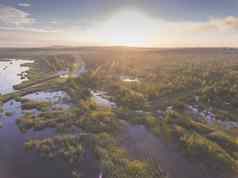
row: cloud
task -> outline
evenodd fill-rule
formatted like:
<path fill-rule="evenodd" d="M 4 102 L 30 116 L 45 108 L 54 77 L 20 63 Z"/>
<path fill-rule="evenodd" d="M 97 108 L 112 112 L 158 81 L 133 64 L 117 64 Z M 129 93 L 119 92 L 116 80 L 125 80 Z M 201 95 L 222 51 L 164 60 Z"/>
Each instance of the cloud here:
<path fill-rule="evenodd" d="M 28 32 L 43 33 L 53 33 L 62 32 L 62 30 L 42 28 L 25 27 L 8 27 L 0 26 L 0 31 L 15 31 L 24 32 Z"/>
<path fill-rule="evenodd" d="M 32 5 L 29 3 L 18 3 L 18 6 L 23 7 L 30 7 Z"/>
<path fill-rule="evenodd" d="M 197 31 L 204 32 L 214 30 L 224 31 L 229 30 L 238 30 L 238 17 L 230 16 L 226 16 L 228 17 L 220 18 L 210 18 L 210 20 L 206 22 L 200 23 L 196 25 L 195 24 L 194 30 Z"/>
<path fill-rule="evenodd" d="M 8 6 L 0 5 L 0 23 L 7 26 L 19 26 L 32 24 L 35 20 L 30 16 L 30 14 L 16 8 Z"/>
<path fill-rule="evenodd" d="M 0 4 L 0 32 L 20 32 L 43 33 L 53 33 L 60 32 L 63 30 L 52 28 L 53 27 L 43 26 L 44 25 L 39 26 L 39 24 L 35 23 L 35 19 L 31 17 L 31 15 L 30 14 L 16 8 L 8 6 L 5 6 Z"/>
<path fill-rule="evenodd" d="M 53 20 L 48 22 L 51 24 L 57 24 L 57 21 Z"/>

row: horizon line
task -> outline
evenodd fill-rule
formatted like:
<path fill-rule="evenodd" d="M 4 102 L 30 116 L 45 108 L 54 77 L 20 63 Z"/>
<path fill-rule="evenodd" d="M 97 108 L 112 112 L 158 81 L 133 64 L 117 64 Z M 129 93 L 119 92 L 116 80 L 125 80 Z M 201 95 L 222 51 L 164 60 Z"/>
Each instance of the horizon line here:
<path fill-rule="evenodd" d="M 52 45 L 50 46 L 34 46 L 30 47 L 26 46 L 25 47 L 7 46 L 0 46 L 0 49 L 48 49 L 53 48 L 51 49 L 62 48 L 122 48 L 147 49 L 196 49 L 194 48 L 201 49 L 238 49 L 238 47 L 230 46 L 181 46 L 173 47 L 165 46 L 167 47 L 157 46 L 135 46 L 117 45 Z"/>

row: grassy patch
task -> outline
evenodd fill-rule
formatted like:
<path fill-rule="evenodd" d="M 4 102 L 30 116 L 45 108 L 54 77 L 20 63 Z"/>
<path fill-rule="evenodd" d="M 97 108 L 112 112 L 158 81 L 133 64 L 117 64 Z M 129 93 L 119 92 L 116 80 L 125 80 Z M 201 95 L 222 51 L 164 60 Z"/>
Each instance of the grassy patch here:
<path fill-rule="evenodd" d="M 25 100 L 24 103 L 23 101 L 21 106 L 23 110 L 27 110 L 36 109 L 40 111 L 46 111 L 50 108 L 51 104 L 49 102 L 41 101 L 43 102 L 29 100 Z"/>
<path fill-rule="evenodd" d="M 114 114 L 109 110 L 100 110 L 98 111 L 93 111 L 81 118 L 80 123 L 80 127 L 89 132 L 95 132 L 93 133 L 103 132 L 107 132 L 112 133 L 116 131 L 118 127 L 119 124 L 115 118 Z"/>

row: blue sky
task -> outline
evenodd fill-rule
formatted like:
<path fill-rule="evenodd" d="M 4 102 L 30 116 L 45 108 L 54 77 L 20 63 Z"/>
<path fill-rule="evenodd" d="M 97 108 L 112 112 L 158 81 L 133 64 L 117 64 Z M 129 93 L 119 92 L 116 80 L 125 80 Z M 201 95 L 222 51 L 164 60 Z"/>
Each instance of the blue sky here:
<path fill-rule="evenodd" d="M 12 6 L 24 10 L 31 12 L 32 16 L 44 21 L 54 18 L 59 19 L 63 19 L 69 21 L 73 18 L 82 18 L 89 17 L 96 18 L 101 16 L 105 16 L 120 8 L 125 8 L 130 7 L 135 8 L 139 8 L 145 12 L 156 18 L 157 17 L 172 20 L 204 20 L 210 17 L 238 16 L 238 1 L 236 0 L 118 0 L 52 0 L 30 0 L 26 1 L 22 0 L 0 0 L 1 4 Z M 17 5 L 21 3 L 27 3 L 31 4 L 31 7 L 27 9 L 23 7 Z"/>
<path fill-rule="evenodd" d="M 238 0 L 0 0 L 0 46 L 19 46 L 17 45 L 29 46 L 62 44 L 73 45 L 135 45 L 144 46 L 172 46 L 238 46 L 233 38 L 238 37 Z M 135 36 L 128 40 L 124 37 L 129 37 Z M 136 31 L 137 38 L 132 31 Z M 133 28 L 133 22 L 137 28 Z M 165 39 L 169 32 L 171 34 Z M 114 19 L 117 23 L 112 22 Z M 118 36 L 115 40 L 114 36 Z M 140 23 L 140 18 L 143 19 Z"/>

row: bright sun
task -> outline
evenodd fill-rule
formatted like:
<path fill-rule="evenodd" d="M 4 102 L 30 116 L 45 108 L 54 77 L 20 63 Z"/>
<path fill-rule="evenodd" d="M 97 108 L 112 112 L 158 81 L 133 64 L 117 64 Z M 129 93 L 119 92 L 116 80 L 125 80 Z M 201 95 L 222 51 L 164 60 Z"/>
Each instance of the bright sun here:
<path fill-rule="evenodd" d="M 100 35 L 105 37 L 104 42 L 107 44 L 116 45 L 137 46 L 144 46 L 152 40 L 156 31 L 155 24 L 154 20 L 153 20 L 149 17 L 137 11 L 132 11 L 126 10 L 128 11 L 122 11 L 114 15 L 109 19 L 105 22 L 103 24 L 98 30 L 98 31 Z"/>

